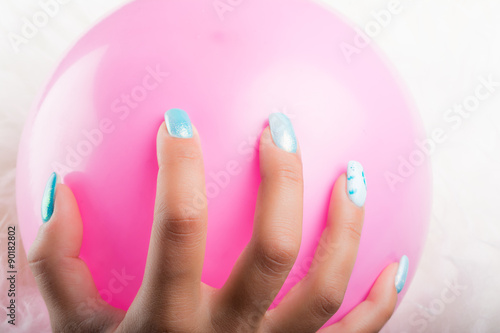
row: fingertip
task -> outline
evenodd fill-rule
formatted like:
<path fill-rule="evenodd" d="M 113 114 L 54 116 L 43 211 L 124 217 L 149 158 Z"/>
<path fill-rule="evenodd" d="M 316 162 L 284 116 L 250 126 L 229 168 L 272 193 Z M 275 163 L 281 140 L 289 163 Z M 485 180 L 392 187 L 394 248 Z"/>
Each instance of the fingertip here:
<path fill-rule="evenodd" d="M 159 127 L 157 132 L 159 137 L 160 134 L 168 134 L 165 121 L 162 121 L 161 125 Z"/>
<path fill-rule="evenodd" d="M 367 304 L 371 304 L 374 312 L 379 314 L 380 318 L 384 318 L 386 322 L 392 315 L 396 306 L 398 298 L 398 294 L 394 285 L 394 281 L 398 268 L 398 263 L 395 262 L 388 265 L 381 273 L 370 291 L 366 300 Z"/>
<path fill-rule="evenodd" d="M 296 146 L 294 152 L 290 152 L 278 147 L 273 138 L 270 126 L 269 125 L 265 127 L 260 136 L 259 147 L 259 154 L 261 157 L 267 155 L 278 157 L 282 156 L 283 158 L 290 159 L 296 159 L 302 162 L 302 157 L 300 143 L 296 139 Z"/>
<path fill-rule="evenodd" d="M 335 182 L 333 191 L 334 193 L 335 194 L 342 197 L 347 197 L 346 187 L 347 181 L 346 179 L 347 177 L 345 172 L 339 176 Z"/>
<path fill-rule="evenodd" d="M 66 185 L 61 183 L 59 177 L 57 177 L 58 181 L 56 182 L 53 190 L 54 196 L 52 206 L 52 212 L 49 218 L 40 227 L 35 241 L 30 249 L 30 253 L 34 252 L 45 257 L 52 253 L 75 257 L 79 255 L 82 236 L 82 223 L 80 214 L 76 199 L 71 189 Z"/>
<path fill-rule="evenodd" d="M 394 297 L 398 296 L 396 290 L 394 287 L 394 281 L 398 267 L 398 262 L 393 262 L 386 267 L 379 276 L 376 281 L 370 292 L 369 299 L 381 299 L 386 297 L 389 295 Z"/>
<path fill-rule="evenodd" d="M 384 326 L 393 314 L 397 303 L 397 293 L 394 285 L 394 281 L 398 268 L 398 263 L 394 262 L 385 267 L 381 274 L 377 278 L 366 299 L 358 305 L 340 321 L 320 331 L 321 333 L 340 332 L 351 332 L 355 333 L 368 332 L 379 332 Z"/>
<path fill-rule="evenodd" d="M 160 126 L 157 133 L 156 145 L 157 159 L 160 166 L 166 159 L 167 161 L 168 156 L 173 154 L 173 151 L 178 152 L 175 147 L 182 151 L 184 149 L 188 147 L 195 148 L 196 146 L 196 150 L 200 150 L 201 144 L 199 133 L 197 129 L 194 125 L 190 124 L 190 133 L 191 133 L 189 137 L 173 136 L 169 133 L 169 130 L 166 121 L 163 121 Z M 180 133 L 183 131 L 179 130 L 178 132 Z M 166 154 L 167 151 L 171 153 Z M 195 144 L 193 147 L 193 143 Z"/>
<path fill-rule="evenodd" d="M 270 128 L 269 126 L 266 126 L 262 132 L 260 136 L 259 147 L 259 151 L 262 152 L 265 148 L 270 146 L 272 143 L 274 146 L 271 135 Z"/>
<path fill-rule="evenodd" d="M 42 227 L 46 225 L 52 225 L 56 221 L 66 218 L 74 219 L 75 217 L 79 217 L 79 213 L 76 200 L 71 189 L 66 185 L 62 183 L 61 178 L 57 173 L 53 172 L 49 178 L 45 188 L 42 200 L 41 208 L 42 222 L 43 222 Z"/>
<path fill-rule="evenodd" d="M 336 180 L 332 191 L 330 207 L 330 211 L 335 214 L 343 212 L 342 214 L 348 216 L 352 216 L 353 218 L 360 219 L 364 220 L 365 207 L 356 205 L 349 197 L 347 188 L 348 178 L 347 173 L 343 172 Z M 334 212 L 337 211 L 337 213 Z"/>
<path fill-rule="evenodd" d="M 162 146 L 163 142 L 165 142 L 167 138 L 168 140 L 169 135 L 167 130 L 165 121 L 163 121 L 158 129 L 157 134 L 157 149 L 159 150 Z"/>
<path fill-rule="evenodd" d="M 54 213 L 56 219 L 61 222 L 62 225 L 70 230 L 72 235 L 68 235 L 68 237 L 72 236 L 81 238 L 82 228 L 83 227 L 80 213 L 77 201 L 75 197 L 73 192 L 69 186 L 65 184 L 57 184 L 57 190 L 59 194 L 56 198 L 56 207 Z"/>

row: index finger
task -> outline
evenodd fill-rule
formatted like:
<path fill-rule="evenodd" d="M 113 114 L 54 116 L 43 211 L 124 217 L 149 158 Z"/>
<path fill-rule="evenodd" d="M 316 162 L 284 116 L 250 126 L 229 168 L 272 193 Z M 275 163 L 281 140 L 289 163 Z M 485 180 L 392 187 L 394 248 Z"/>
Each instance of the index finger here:
<path fill-rule="evenodd" d="M 164 312 L 165 308 L 180 305 L 194 310 L 199 302 L 201 277 L 204 257 L 206 238 L 207 208 L 205 190 L 204 168 L 199 134 L 192 125 L 187 113 L 178 109 L 171 109 L 165 115 L 165 122 L 160 126 L 157 137 L 158 174 L 153 226 L 143 283 L 138 297 L 143 299 L 142 305 L 150 303 L 148 299 L 161 300 L 161 304 L 154 304 L 144 311 Z"/>

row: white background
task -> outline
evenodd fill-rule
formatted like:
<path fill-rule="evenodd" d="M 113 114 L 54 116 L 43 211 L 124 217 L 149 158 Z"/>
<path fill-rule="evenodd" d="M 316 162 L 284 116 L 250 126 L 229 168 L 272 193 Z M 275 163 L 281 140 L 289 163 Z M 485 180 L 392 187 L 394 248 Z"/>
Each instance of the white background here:
<path fill-rule="evenodd" d="M 453 130 L 447 132 L 448 140 L 440 145 L 430 157 L 433 165 L 434 183 L 433 212 L 429 236 L 418 271 L 404 301 L 383 332 L 498 332 L 500 327 L 500 214 L 497 207 L 500 202 L 500 101 L 500 85 L 495 92 Z M 500 0 L 400 0 L 401 12 L 394 16 L 373 40 L 386 54 L 400 74 L 415 99 L 428 133 L 443 126 L 445 112 L 475 94 L 475 88 L 480 84 L 479 77 L 490 77 L 500 83 Z M 32 102 L 58 61 L 77 39 L 95 23 L 127 1 L 119 0 L 71 0 L 60 6 L 58 14 L 16 53 L 8 39 L 9 33 L 20 33 L 23 17 L 30 17 L 41 9 L 37 0 L 0 0 L 0 220 L 1 234 L 0 267 L 5 268 L 5 248 L 6 226 L 16 223 L 14 191 L 17 147 L 24 122 Z M 28 296 L 18 301 L 20 314 L 17 332 L 42 332 L 48 327 L 46 313 L 35 289 L 28 288 L 33 282 L 27 269 L 20 273 L 19 282 Z M 324 0 L 362 28 L 375 19 L 372 14 L 388 7 L 390 0 Z M 5 300 L 6 281 L 0 275 L 0 299 Z M 0 332 L 6 331 L 4 314 L 1 310 Z"/>

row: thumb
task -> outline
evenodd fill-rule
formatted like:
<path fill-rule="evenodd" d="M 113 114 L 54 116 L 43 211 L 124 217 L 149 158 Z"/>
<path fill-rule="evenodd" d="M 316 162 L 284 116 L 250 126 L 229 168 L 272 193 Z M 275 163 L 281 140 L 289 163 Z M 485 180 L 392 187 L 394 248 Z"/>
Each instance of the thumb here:
<path fill-rule="evenodd" d="M 57 182 L 58 177 L 54 172 L 49 179 L 42 203 L 42 218 L 44 222 L 39 229 L 38 234 L 28 253 L 28 261 L 38 286 L 48 308 L 53 328 L 58 332 L 59 328 L 63 331 L 71 330 L 71 325 L 78 325 L 90 317 L 95 317 L 97 313 L 102 318 L 101 325 L 112 325 L 121 315 L 121 310 L 116 309 L 104 302 L 98 292 L 87 265 L 79 257 L 82 241 L 82 221 L 76 200 L 70 188 Z"/>

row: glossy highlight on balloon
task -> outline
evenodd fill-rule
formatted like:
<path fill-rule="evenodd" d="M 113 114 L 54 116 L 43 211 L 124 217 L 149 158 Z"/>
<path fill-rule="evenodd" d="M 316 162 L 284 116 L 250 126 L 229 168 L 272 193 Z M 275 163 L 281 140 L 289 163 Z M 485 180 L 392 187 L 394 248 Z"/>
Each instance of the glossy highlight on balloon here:
<path fill-rule="evenodd" d="M 70 187 L 76 198 L 83 220 L 83 242 L 80 256 L 87 263 L 103 299 L 117 307 L 127 310 L 142 283 L 152 224 L 158 167 L 156 156 L 156 136 L 166 110 L 184 109 L 199 133 L 204 156 L 208 217 L 207 243 L 202 281 L 216 288 L 222 287 L 239 255 L 251 238 L 256 197 L 260 180 L 258 151 L 260 135 L 268 124 L 269 115 L 280 112 L 290 119 L 300 144 L 304 168 L 304 219 L 301 248 L 295 264 L 271 308 L 275 307 L 285 295 L 306 273 L 325 226 L 329 199 L 334 182 L 345 170 L 349 160 L 361 161 L 371 191 L 365 203 L 365 220 L 357 259 L 342 306 L 326 325 L 336 322 L 364 299 L 376 279 L 386 266 L 406 255 L 410 258 L 406 286 L 411 282 L 421 255 L 430 214 L 431 177 L 428 161 L 417 167 L 412 175 L 403 175 L 395 185 L 388 182 L 387 175 L 398 174 L 399 156 L 407 156 L 416 149 L 415 141 L 425 137 L 418 113 L 392 68 L 372 43 L 348 64 L 339 46 L 357 34 L 353 26 L 330 8 L 311 0 L 248 0 L 221 16 L 210 3 L 193 0 L 137 0 L 126 5 L 99 23 L 80 39 L 61 61 L 36 100 L 26 123 L 19 150 L 17 173 L 17 203 L 20 228 L 25 249 L 29 249 L 41 224 L 40 207 L 48 175 L 57 171 L 62 183 Z M 117 290 L 111 283 L 121 271 L 134 278 Z M 404 288 L 399 297 L 400 302 L 408 288 Z"/>

